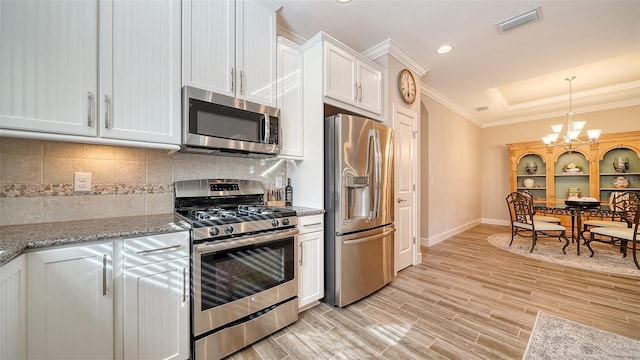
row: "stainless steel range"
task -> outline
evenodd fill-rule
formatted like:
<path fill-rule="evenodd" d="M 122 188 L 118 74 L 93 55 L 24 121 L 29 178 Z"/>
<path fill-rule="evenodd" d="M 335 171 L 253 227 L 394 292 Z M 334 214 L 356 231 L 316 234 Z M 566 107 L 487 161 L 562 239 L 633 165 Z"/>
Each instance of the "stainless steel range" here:
<path fill-rule="evenodd" d="M 210 179 L 175 182 L 175 209 L 178 216 L 192 225 L 192 351 L 194 359 L 220 359 L 296 321 L 298 316 L 296 257 L 297 259 L 297 217 L 295 211 L 264 206 L 264 189 L 261 182 L 247 180 Z"/>

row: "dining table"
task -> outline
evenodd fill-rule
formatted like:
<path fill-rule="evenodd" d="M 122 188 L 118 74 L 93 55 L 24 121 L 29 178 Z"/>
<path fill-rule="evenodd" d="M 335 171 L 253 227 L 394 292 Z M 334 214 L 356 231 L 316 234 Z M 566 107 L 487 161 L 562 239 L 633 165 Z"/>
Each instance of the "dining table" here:
<path fill-rule="evenodd" d="M 580 205 L 561 203 L 556 203 L 551 205 L 541 204 L 534 204 L 533 206 L 534 214 L 563 215 L 571 216 L 571 241 L 576 243 L 577 251 L 577 255 L 580 255 L 580 239 L 585 240 L 581 233 L 582 225 L 582 221 L 583 217 L 591 217 L 610 218 L 619 217 L 620 213 L 611 209 L 609 205 L 601 205 L 599 202 L 595 204 Z"/>

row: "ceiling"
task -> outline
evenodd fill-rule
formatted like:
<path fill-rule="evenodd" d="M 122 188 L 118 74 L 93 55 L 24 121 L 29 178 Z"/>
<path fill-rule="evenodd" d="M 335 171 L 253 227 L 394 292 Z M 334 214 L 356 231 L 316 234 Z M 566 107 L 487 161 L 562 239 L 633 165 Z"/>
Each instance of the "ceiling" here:
<path fill-rule="evenodd" d="M 580 1 L 530 1 L 360 0 L 341 5 L 335 0 L 279 0 L 278 25 L 281 31 L 287 31 L 302 39 L 308 39 L 321 30 L 359 52 L 364 53 L 388 40 L 411 60 L 407 65 L 421 76 L 422 92 L 439 101 L 479 126 L 484 127 L 527 121 L 564 115 L 569 109 L 569 83 L 563 79 L 573 75 L 573 110 L 577 113 L 640 105 L 640 1 Z M 541 15 L 538 20 L 501 33 L 496 28 L 494 24 L 539 7 Z M 454 50 L 441 56 L 434 51 L 444 43 L 453 44 Z M 397 74 L 388 74 L 391 81 Z M 485 111 L 475 110 L 487 106 Z"/>

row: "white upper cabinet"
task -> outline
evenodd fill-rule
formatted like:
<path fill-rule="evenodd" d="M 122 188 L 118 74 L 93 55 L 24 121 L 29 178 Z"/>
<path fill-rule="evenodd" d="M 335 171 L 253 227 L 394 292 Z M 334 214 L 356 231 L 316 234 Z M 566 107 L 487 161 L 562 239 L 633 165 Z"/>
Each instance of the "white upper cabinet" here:
<path fill-rule="evenodd" d="M 251 0 L 224 0 L 218 1 L 196 0 L 183 0 L 183 84 L 270 106 L 276 106 L 276 9 L 268 3 Z"/>
<path fill-rule="evenodd" d="M 182 69 L 183 84 L 235 97 L 235 32 L 236 27 L 235 0 L 212 1 L 202 0 L 183 0 L 183 22 L 182 26 L 183 44 L 183 62 Z"/>
<path fill-rule="evenodd" d="M 99 102 L 100 136 L 120 139 L 179 144 L 181 136 L 180 120 L 181 98 L 181 6 L 179 0 L 159 1 L 152 0 L 140 1 L 120 1 L 100 0 L 100 81 Z"/>
<path fill-rule="evenodd" d="M 277 107 L 281 109 L 280 116 L 280 122 L 282 131 L 280 156 L 295 159 L 303 159 L 304 155 L 304 126 L 302 76 L 303 67 L 302 56 L 299 46 L 284 38 L 278 38 L 277 53 Z"/>
<path fill-rule="evenodd" d="M 349 50 L 329 42 L 325 42 L 324 53 L 324 96 L 367 111 L 378 115 L 382 115 L 383 93 L 383 74 L 382 70 L 356 54 Z"/>
<path fill-rule="evenodd" d="M 0 128 L 13 131 L 29 131 L 20 136 L 56 140 L 102 142 L 131 141 L 128 145 L 149 143 L 178 145 L 180 141 L 180 31 L 180 0 L 158 1 L 149 0 L 133 1 L 91 0 L 83 1 L 9 1 L 0 1 L 0 111 Z"/>
<path fill-rule="evenodd" d="M 96 126 L 98 9 L 97 1 L 37 1 L 3 0 L 0 4 L 0 128 L 16 130 L 28 130 L 89 136 L 96 135 Z"/>
<path fill-rule="evenodd" d="M 361 61 L 358 61 L 358 98 L 357 105 L 358 107 L 377 114 L 382 114 L 383 95 L 382 91 L 383 87 L 383 82 L 382 71 L 373 66 Z"/>

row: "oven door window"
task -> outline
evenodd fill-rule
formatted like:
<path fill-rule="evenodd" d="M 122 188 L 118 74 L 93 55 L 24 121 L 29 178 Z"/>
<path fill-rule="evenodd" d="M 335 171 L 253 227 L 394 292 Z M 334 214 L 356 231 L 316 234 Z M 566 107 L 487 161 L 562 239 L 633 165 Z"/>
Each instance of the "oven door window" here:
<path fill-rule="evenodd" d="M 201 293 L 202 311 L 252 295 L 294 279 L 294 238 L 290 237 L 282 240 L 243 247 L 217 253 L 201 255 Z"/>

